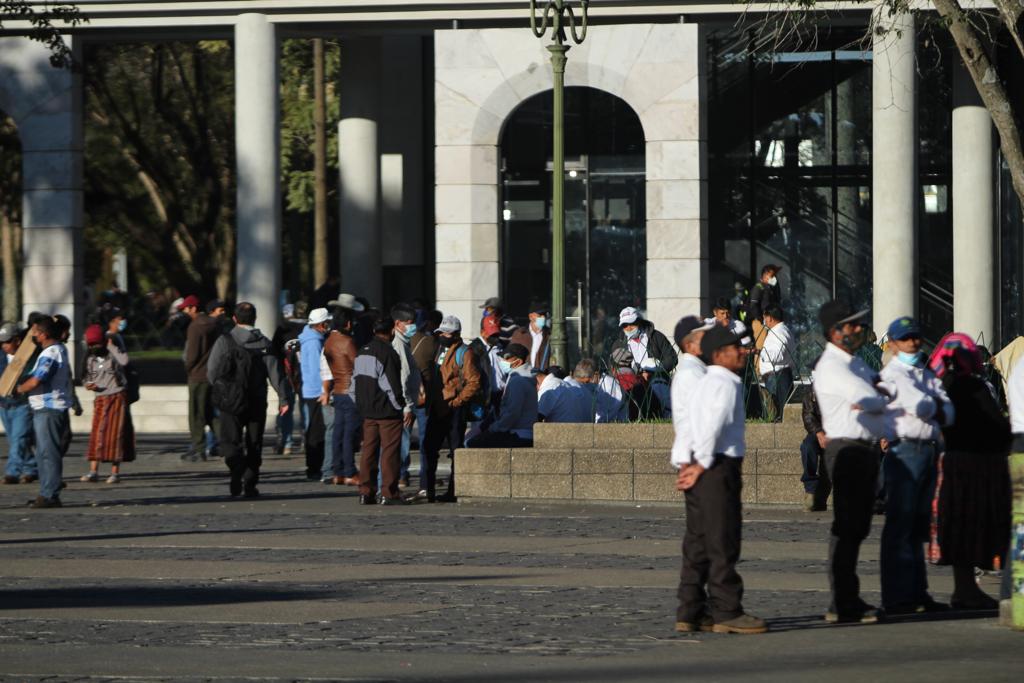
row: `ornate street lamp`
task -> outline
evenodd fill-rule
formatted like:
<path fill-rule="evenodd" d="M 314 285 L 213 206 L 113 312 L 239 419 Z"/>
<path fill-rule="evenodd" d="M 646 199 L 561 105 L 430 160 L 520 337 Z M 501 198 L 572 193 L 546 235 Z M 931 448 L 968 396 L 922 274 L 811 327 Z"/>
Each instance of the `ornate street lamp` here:
<path fill-rule="evenodd" d="M 531 28 L 536 37 L 543 38 L 550 24 L 552 31 L 552 43 L 546 46 L 551 55 L 554 81 L 553 129 L 552 248 L 552 331 L 550 340 L 552 363 L 564 367 L 567 361 L 564 298 L 564 145 L 563 138 L 564 116 L 564 76 L 568 50 L 571 46 L 566 44 L 566 24 L 574 44 L 581 44 L 586 37 L 588 0 L 579 0 L 581 17 L 577 18 L 568 0 L 548 0 L 538 25 L 536 0 L 530 0 Z M 577 34 L 577 20 L 581 31 Z"/>

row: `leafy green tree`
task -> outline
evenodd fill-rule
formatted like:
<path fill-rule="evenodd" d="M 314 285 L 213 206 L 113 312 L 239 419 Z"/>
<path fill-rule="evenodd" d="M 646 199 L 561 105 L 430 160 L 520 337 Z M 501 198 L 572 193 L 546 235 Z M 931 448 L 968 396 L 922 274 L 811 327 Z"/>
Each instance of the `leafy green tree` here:
<path fill-rule="evenodd" d="M 59 26 L 72 27 L 88 21 L 72 3 L 47 3 L 44 10 L 40 10 L 33 6 L 39 3 L 31 3 L 24 0 L 0 0 L 0 29 L 4 26 L 4 21 L 27 21 L 31 27 L 27 34 L 31 39 L 47 44 L 51 52 L 50 62 L 56 67 L 71 67 L 73 60 L 70 48 L 63 39 Z"/>

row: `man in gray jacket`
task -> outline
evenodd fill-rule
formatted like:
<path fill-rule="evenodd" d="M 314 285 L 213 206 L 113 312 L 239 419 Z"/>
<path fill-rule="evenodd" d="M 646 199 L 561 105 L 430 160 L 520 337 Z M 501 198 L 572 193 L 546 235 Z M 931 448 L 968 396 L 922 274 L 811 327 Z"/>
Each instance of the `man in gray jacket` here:
<path fill-rule="evenodd" d="M 229 333 L 218 338 L 211 351 L 208 363 L 208 375 L 212 388 L 213 403 L 220 411 L 220 448 L 231 474 L 229 490 L 231 496 L 257 497 L 259 493 L 256 487 L 258 483 L 267 407 L 267 379 L 271 383 L 279 397 L 279 415 L 288 411 L 290 386 L 286 380 L 281 360 L 271 353 L 271 341 L 255 328 L 256 310 L 252 303 L 242 302 L 236 306 L 233 318 L 236 324 Z"/>
<path fill-rule="evenodd" d="M 411 436 L 415 418 L 414 410 L 418 403 L 422 378 L 410 348 L 410 341 L 416 333 L 415 312 L 411 305 L 401 303 L 392 308 L 391 316 L 394 320 L 394 335 L 392 346 L 398 354 L 401 364 L 401 383 L 405 404 L 403 410 L 403 431 L 400 450 L 401 465 L 399 487 L 404 488 L 409 487 L 409 476 Z"/>

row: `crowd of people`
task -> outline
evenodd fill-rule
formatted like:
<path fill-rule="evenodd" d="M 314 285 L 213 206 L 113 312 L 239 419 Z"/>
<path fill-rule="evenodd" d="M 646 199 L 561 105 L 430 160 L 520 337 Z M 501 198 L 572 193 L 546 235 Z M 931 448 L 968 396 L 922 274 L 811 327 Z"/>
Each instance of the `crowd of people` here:
<path fill-rule="evenodd" d="M 804 421 L 809 436 L 802 449 L 810 509 L 823 510 L 831 491 L 833 516 L 827 552 L 831 599 L 824 616 L 827 622 L 875 623 L 883 616 L 958 610 L 993 610 L 999 603 L 979 588 L 974 571 L 1004 569 L 1003 596 L 1009 598 L 1011 491 L 1008 455 L 1024 450 L 1024 366 L 1019 362 L 1008 376 L 1009 417 L 987 375 L 982 353 L 967 334 L 947 333 L 928 357 L 923 351 L 922 329 L 912 317 L 899 317 L 887 329 L 887 361 L 879 372 L 858 355 L 870 341 L 865 311 L 855 311 L 840 301 L 829 301 L 821 307 L 818 318 L 826 346 L 812 368 L 812 382 L 804 397 Z M 679 324 L 683 354 L 672 384 L 675 438 L 670 459 L 678 469 L 677 488 L 685 493 L 687 515 L 676 627 L 681 632 L 701 630 L 753 634 L 766 632 L 766 621 L 747 613 L 742 605 L 743 581 L 735 569 L 740 557 L 742 462 L 745 452 L 746 404 L 740 374 L 750 353 L 761 352 L 741 330 L 686 317 Z M 862 599 L 857 569 L 861 544 L 868 535 L 879 500 L 885 517 L 880 546 L 881 609 Z M 952 566 L 955 587 L 949 603 L 935 601 L 928 589 L 926 561 Z M 766 330 L 782 324 L 777 302 L 762 310 L 760 323 Z"/>

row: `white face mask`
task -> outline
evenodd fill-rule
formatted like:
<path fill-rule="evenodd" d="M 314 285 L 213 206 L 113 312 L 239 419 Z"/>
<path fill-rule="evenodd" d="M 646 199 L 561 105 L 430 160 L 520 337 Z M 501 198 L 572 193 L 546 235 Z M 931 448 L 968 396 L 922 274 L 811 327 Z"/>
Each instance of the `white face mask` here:
<path fill-rule="evenodd" d="M 771 286 L 775 286 L 778 284 L 778 280 L 776 276 L 772 276 L 767 283 Z"/>

